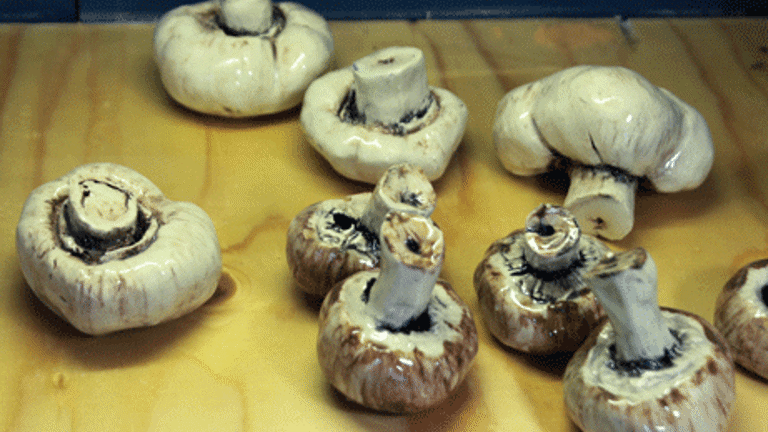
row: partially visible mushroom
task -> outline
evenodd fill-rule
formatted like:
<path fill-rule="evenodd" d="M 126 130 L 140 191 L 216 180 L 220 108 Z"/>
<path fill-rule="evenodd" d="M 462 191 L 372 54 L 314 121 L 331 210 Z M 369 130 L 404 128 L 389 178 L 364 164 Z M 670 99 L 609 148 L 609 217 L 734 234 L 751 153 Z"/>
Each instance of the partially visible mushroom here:
<path fill-rule="evenodd" d="M 714 318 L 714 325 L 721 331 L 734 353 L 735 361 L 742 366 L 768 380 L 768 303 L 768 260 L 759 260 L 740 269 L 725 285 L 717 300 Z"/>
<path fill-rule="evenodd" d="M 287 233 L 286 254 L 289 266 L 300 289 L 313 295 L 325 295 L 336 283 L 354 273 L 379 267 L 379 249 L 378 234 L 386 213 L 394 210 L 417 214 L 428 217 L 434 210 L 436 203 L 436 194 L 421 168 L 406 163 L 389 168 L 380 179 L 372 193 L 365 193 L 320 202 L 307 207 L 294 218 Z"/>
<path fill-rule="evenodd" d="M 39 187 L 32 192 L 25 203 L 17 228 L 16 241 L 22 272 L 31 289 L 43 303 L 82 332 L 97 335 L 130 328 L 154 325 L 191 312 L 211 297 L 217 286 L 222 266 L 220 248 L 212 221 L 203 210 L 191 203 L 169 201 L 147 178 L 128 168 L 108 163 L 82 165 L 62 177 Z"/>
<path fill-rule="evenodd" d="M 592 289 L 607 312 L 609 321 L 594 331 L 568 364 L 564 378 L 564 396 L 569 417 L 585 432 L 624 431 L 725 431 L 728 424 L 728 417 L 734 396 L 734 369 L 731 354 L 725 341 L 715 328 L 700 317 L 686 312 L 658 307 L 656 291 L 657 279 L 655 263 L 644 249 L 636 249 L 606 257 L 590 272 Z"/>
<path fill-rule="evenodd" d="M 536 354 L 549 354 L 561 351 L 575 351 L 604 315 L 602 309 L 589 289 L 589 282 L 583 276 L 610 251 L 603 243 L 591 236 L 582 234 L 573 216 L 565 209 L 546 204 L 538 207 L 526 218 L 525 229 L 515 231 L 492 244 L 477 267 L 474 276 L 474 283 L 483 317 L 492 334 L 503 344 L 521 351 Z"/>
<path fill-rule="evenodd" d="M 437 280 L 444 258 L 444 245 L 442 232 L 432 221 L 421 216 L 394 212 L 389 214 L 381 229 L 382 261 L 381 270 L 359 272 L 335 286 L 325 299 L 319 317 L 318 357 L 322 370 L 333 386 L 351 400 L 372 409 L 398 413 L 416 412 L 433 406 L 446 399 L 463 380 L 470 368 L 478 348 L 477 333 L 470 311 L 446 282 Z"/>
<path fill-rule="evenodd" d="M 155 29 L 154 40 L 155 57 L 163 84 L 172 98 L 188 108 L 204 113 L 227 117 L 247 117 L 279 112 L 299 104 L 309 84 L 328 67 L 333 49 L 333 41 L 329 26 L 321 16 L 297 3 L 284 2 L 273 5 L 270 0 L 214 0 L 196 4 L 181 6 L 165 14 Z"/>
<path fill-rule="evenodd" d="M 639 178 L 647 177 L 659 192 L 674 192 L 698 187 L 705 179 L 713 163 L 713 143 L 705 120 L 696 110 L 665 89 L 657 87 L 635 72 L 621 67 L 576 66 L 512 90 L 499 102 L 494 127 L 494 141 L 500 160 L 506 169 L 517 175 L 532 175 L 545 172 L 555 166 L 564 165 L 568 167 L 571 183 L 564 205 L 576 216 L 584 232 L 610 239 L 621 239 L 631 231 L 634 221 L 635 193 Z"/>
<path fill-rule="evenodd" d="M 325 157 L 337 172 L 350 179 L 374 183 L 390 165 L 402 163 L 411 163 L 420 166 L 431 181 L 439 178 L 444 172 L 463 135 L 467 119 L 467 109 L 464 103 L 450 91 L 428 86 L 425 60 L 421 50 L 411 47 L 391 47 L 376 52 L 356 61 L 352 66 L 326 74 L 312 83 L 305 96 L 301 114 L 301 123 L 310 144 Z"/>

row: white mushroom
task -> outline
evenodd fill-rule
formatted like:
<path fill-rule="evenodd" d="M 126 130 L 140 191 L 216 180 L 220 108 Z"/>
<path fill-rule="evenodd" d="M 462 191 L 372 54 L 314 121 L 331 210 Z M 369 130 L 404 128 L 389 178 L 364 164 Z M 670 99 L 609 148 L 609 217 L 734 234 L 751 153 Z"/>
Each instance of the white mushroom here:
<path fill-rule="evenodd" d="M 380 179 L 372 193 L 365 193 L 320 202 L 307 207 L 292 220 L 287 234 L 286 253 L 288 264 L 301 290 L 316 295 L 325 295 L 335 284 L 354 273 L 379 267 L 379 250 L 378 234 L 385 216 L 391 211 L 402 211 L 428 217 L 435 210 L 436 194 L 421 168 L 406 163 L 389 168 Z"/>
<path fill-rule="evenodd" d="M 564 378 L 564 397 L 569 416 L 583 432 L 626 431 L 726 431 L 728 424 L 728 417 L 734 397 L 734 370 L 730 351 L 725 341 L 715 328 L 700 317 L 686 312 L 658 307 L 656 292 L 656 269 L 652 259 L 642 248 L 608 256 L 592 270 L 591 288 L 605 309 L 610 320 L 594 331 L 567 365 Z"/>
<path fill-rule="evenodd" d="M 409 162 L 421 166 L 430 180 L 438 179 L 444 172 L 463 135 L 467 119 L 467 109 L 464 103 L 449 91 L 428 86 L 424 56 L 421 50 L 411 47 L 389 47 L 358 60 L 350 67 L 329 73 L 312 83 L 305 96 L 301 114 L 301 123 L 310 144 L 326 158 L 337 172 L 350 179 L 374 183 L 390 165 Z"/>
<path fill-rule="evenodd" d="M 735 361 L 742 366 L 768 380 L 768 306 L 766 302 L 768 298 L 768 260 L 759 260 L 740 269 L 725 285 L 717 300 L 714 318 L 714 325 L 721 331 L 734 353 Z"/>
<path fill-rule="evenodd" d="M 36 296 L 52 310 L 82 332 L 97 335 L 130 328 L 154 325 L 191 312 L 211 297 L 217 286 L 222 266 L 220 249 L 214 226 L 206 213 L 194 204 L 169 201 L 148 179 L 128 168 L 108 163 L 83 165 L 62 177 L 39 187 L 32 192 L 25 203 L 18 225 L 16 238 L 18 255 L 25 279 Z"/>
<path fill-rule="evenodd" d="M 154 40 L 155 56 L 163 84 L 171 97 L 181 104 L 195 111 L 227 117 L 247 117 L 279 112 L 299 104 L 308 85 L 328 67 L 333 49 L 333 42 L 329 26 L 319 15 L 299 4 L 287 2 L 274 4 L 269 0 L 214 0 L 197 4 L 181 6 L 165 14 L 155 29 Z"/>
<path fill-rule="evenodd" d="M 584 232 L 610 239 L 621 239 L 631 231 L 634 221 L 635 193 L 639 177 L 647 177 L 659 192 L 672 192 L 695 188 L 702 183 L 711 169 L 714 153 L 712 140 L 705 120 L 695 109 L 664 89 L 656 87 L 637 73 L 621 67 L 576 66 L 512 90 L 499 102 L 494 127 L 494 142 L 500 159 L 506 169 L 517 175 L 532 175 L 546 172 L 555 165 L 568 165 L 571 184 L 564 205 L 576 216 Z"/>
<path fill-rule="evenodd" d="M 421 216 L 394 212 L 389 214 L 381 229 L 382 261 L 381 270 L 359 272 L 334 287 L 325 298 L 319 317 L 318 358 L 323 371 L 333 386 L 350 399 L 369 408 L 398 413 L 416 412 L 433 406 L 446 399 L 463 380 L 470 368 L 478 348 L 477 334 L 470 311 L 446 282 L 436 281 L 443 262 L 444 246 L 442 233 L 432 221 Z"/>
<path fill-rule="evenodd" d="M 566 209 L 545 204 L 538 207 L 526 218 L 525 229 L 515 231 L 491 245 L 474 273 L 474 283 L 481 312 L 490 331 L 502 344 L 527 353 L 548 354 L 563 351 L 575 351 L 603 317 L 603 311 L 589 288 L 589 281 L 583 277 L 610 251 L 603 243 L 591 236 L 582 234 L 573 216 Z"/>

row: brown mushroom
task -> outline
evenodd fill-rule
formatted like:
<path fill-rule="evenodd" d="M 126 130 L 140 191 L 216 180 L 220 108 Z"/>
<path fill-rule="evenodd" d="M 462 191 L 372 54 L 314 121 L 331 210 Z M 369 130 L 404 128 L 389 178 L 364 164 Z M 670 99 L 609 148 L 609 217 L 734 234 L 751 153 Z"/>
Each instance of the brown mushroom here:
<path fill-rule="evenodd" d="M 478 348 L 477 334 L 470 311 L 446 282 L 436 281 L 443 262 L 444 245 L 442 232 L 432 221 L 421 216 L 392 211 L 381 227 L 381 269 L 356 273 L 334 287 L 325 299 L 319 315 L 318 359 L 324 373 L 333 386 L 351 400 L 372 409 L 398 413 L 416 412 L 433 406 L 447 398 L 462 381 L 470 368 Z"/>

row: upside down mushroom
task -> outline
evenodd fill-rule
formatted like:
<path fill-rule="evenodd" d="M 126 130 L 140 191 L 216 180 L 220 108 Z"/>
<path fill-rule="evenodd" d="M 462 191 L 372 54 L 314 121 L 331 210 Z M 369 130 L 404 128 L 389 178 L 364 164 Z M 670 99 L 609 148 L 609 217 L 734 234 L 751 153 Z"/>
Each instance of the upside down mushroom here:
<path fill-rule="evenodd" d="M 17 250 L 23 274 L 32 291 L 49 308 L 84 333 L 98 335 L 130 328 L 154 325 L 189 313 L 210 298 L 216 289 L 222 266 L 220 249 L 213 223 L 206 213 L 194 204 L 169 200 L 147 178 L 128 168 L 108 163 L 99 163 L 78 167 L 62 177 L 39 187 L 30 194 L 24 205 L 16 233 Z"/>
<path fill-rule="evenodd" d="M 730 351 L 724 339 L 714 327 L 698 316 L 682 311 L 657 307 L 656 265 L 644 249 L 636 249 L 627 252 L 609 255 L 590 271 L 592 290 L 605 309 L 609 320 L 594 331 L 567 365 L 564 378 L 564 396 L 569 417 L 585 432 L 630 431 L 687 431 L 691 432 L 722 431 L 727 430 L 729 413 L 734 397 L 734 369 Z"/>
<path fill-rule="evenodd" d="M 356 273 L 334 287 L 324 300 L 319 317 L 318 356 L 323 372 L 334 387 L 351 400 L 372 409 L 397 413 L 417 412 L 435 405 L 446 399 L 463 380 L 470 368 L 478 348 L 477 334 L 470 311 L 446 282 L 437 280 L 444 259 L 444 245 L 442 232 L 432 221 L 421 216 L 392 211 L 381 227 L 381 269 Z"/>

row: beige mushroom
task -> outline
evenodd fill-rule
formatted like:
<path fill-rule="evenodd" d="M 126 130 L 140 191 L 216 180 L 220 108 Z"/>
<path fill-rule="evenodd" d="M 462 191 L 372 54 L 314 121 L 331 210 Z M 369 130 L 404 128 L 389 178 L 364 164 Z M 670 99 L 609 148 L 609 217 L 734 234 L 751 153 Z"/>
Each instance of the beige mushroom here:
<path fill-rule="evenodd" d="M 562 351 L 576 351 L 604 315 L 602 309 L 589 289 L 589 283 L 584 277 L 610 250 L 594 237 L 582 234 L 573 216 L 566 209 L 543 203 L 526 218 L 525 229 L 515 231 L 492 244 L 477 267 L 474 276 L 474 283 L 481 312 L 490 331 L 502 344 L 524 352 L 536 354 L 549 354 Z"/>
<path fill-rule="evenodd" d="M 613 240 L 625 237 L 632 229 L 634 222 L 635 194 L 639 178 L 647 177 L 658 192 L 673 192 L 696 188 L 704 181 L 712 166 L 714 150 L 709 130 L 705 120 L 695 109 L 664 89 L 655 86 L 634 71 L 620 67 L 576 66 L 512 90 L 499 102 L 494 125 L 494 141 L 499 158 L 506 169 L 517 175 L 535 175 L 563 165 L 568 168 L 571 184 L 564 204 L 576 217 L 585 232 Z"/>
<path fill-rule="evenodd" d="M 213 223 L 205 212 L 194 204 L 170 201 L 147 178 L 128 168 L 106 162 L 78 167 L 62 177 L 39 187 L 32 192 L 25 203 L 17 228 L 16 243 L 22 271 L 31 289 L 43 303 L 82 332 L 97 335 L 130 328 L 154 325 L 189 313 L 210 298 L 217 286 L 222 266 L 220 249 Z"/>
<path fill-rule="evenodd" d="M 569 416 L 583 432 L 626 431 L 726 431 L 728 424 L 728 417 L 734 397 L 734 370 L 730 351 L 725 341 L 715 328 L 700 317 L 686 312 L 657 307 L 656 284 L 657 280 L 655 264 L 644 249 L 636 249 L 606 257 L 590 272 L 592 289 L 605 309 L 610 320 L 594 331 L 568 364 L 564 378 L 564 397 Z"/>
<path fill-rule="evenodd" d="M 155 29 L 154 40 L 155 57 L 163 84 L 170 96 L 184 106 L 198 112 L 227 117 L 247 117 L 279 112 L 298 105 L 311 81 L 328 68 L 333 50 L 333 41 L 329 26 L 322 17 L 300 4 L 288 2 L 274 4 L 269 0 L 214 0 L 196 4 L 181 6 L 165 14 Z"/>
<path fill-rule="evenodd" d="M 768 380 L 768 307 L 766 303 L 768 296 L 768 260 L 759 260 L 740 269 L 725 285 L 717 300 L 714 318 L 714 324 L 722 333 L 733 351 L 736 363 Z"/>
<path fill-rule="evenodd" d="M 477 334 L 470 311 L 446 282 L 437 281 L 444 257 L 443 234 L 432 221 L 421 216 L 398 212 L 389 213 L 381 229 L 381 269 L 356 273 L 334 287 L 326 297 L 319 315 L 318 357 L 323 372 L 334 387 L 351 400 L 372 409 L 398 413 L 416 412 L 434 406 L 447 398 L 463 380 L 470 368 L 478 348 Z"/>
<path fill-rule="evenodd" d="M 287 234 L 286 253 L 289 266 L 300 289 L 313 295 L 325 295 L 334 285 L 348 276 L 359 271 L 377 268 L 379 264 L 379 249 L 378 234 L 383 220 L 387 213 L 394 210 L 417 214 L 428 217 L 432 214 L 436 204 L 436 194 L 421 168 L 406 163 L 389 168 L 380 179 L 372 193 L 365 193 L 320 202 L 307 207 L 292 220 Z"/>
<path fill-rule="evenodd" d="M 323 155 L 337 172 L 350 179 L 371 183 L 375 183 L 389 166 L 402 163 L 410 163 L 420 166 L 431 181 L 439 178 L 444 172 L 463 135 L 467 119 L 467 109 L 464 103 L 450 91 L 428 86 L 425 60 L 421 50 L 411 47 L 389 47 L 358 60 L 350 67 L 329 73 L 313 82 L 305 96 L 301 114 L 301 123 L 310 144 Z"/>

